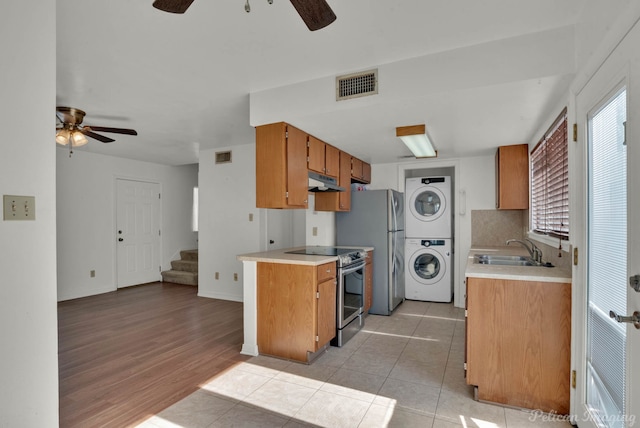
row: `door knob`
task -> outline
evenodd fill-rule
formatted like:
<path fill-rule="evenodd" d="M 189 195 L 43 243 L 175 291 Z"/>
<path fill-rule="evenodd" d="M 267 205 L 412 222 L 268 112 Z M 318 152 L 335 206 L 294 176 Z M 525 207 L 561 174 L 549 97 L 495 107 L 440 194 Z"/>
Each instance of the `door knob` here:
<path fill-rule="evenodd" d="M 121 242 L 123 241 L 123 238 L 119 238 L 118 241 Z"/>
<path fill-rule="evenodd" d="M 122 230 L 118 230 L 118 234 L 122 234 L 123 233 Z"/>
<path fill-rule="evenodd" d="M 640 313 L 639 311 L 635 311 L 631 316 L 622 316 L 617 314 L 613 311 L 609 312 L 610 317 L 614 319 L 619 323 L 633 323 L 636 329 L 640 329 Z"/>

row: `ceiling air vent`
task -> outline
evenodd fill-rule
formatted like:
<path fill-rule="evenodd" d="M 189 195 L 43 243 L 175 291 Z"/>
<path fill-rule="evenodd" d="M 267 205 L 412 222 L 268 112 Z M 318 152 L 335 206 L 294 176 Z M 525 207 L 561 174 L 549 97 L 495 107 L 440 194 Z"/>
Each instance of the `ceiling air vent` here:
<path fill-rule="evenodd" d="M 336 99 L 337 101 L 364 96 L 373 95 L 378 93 L 378 88 L 377 69 L 346 75 L 336 77 Z"/>
<path fill-rule="evenodd" d="M 231 155 L 232 151 L 226 151 L 224 152 L 216 152 L 215 155 L 215 162 L 216 164 L 227 163 L 231 163 L 231 159 L 232 159 Z"/>

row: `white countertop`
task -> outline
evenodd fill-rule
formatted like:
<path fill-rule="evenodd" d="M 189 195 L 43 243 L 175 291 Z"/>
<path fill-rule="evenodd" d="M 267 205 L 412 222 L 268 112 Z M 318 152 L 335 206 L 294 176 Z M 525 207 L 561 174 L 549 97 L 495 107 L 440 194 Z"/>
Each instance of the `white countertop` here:
<path fill-rule="evenodd" d="M 295 254 L 289 254 L 287 252 L 306 248 L 303 245 L 302 247 L 298 247 L 274 250 L 263 252 L 250 253 L 238 255 L 237 259 L 241 261 L 249 261 L 275 263 L 308 265 L 315 266 L 320 265 L 338 260 L 338 256 L 311 255 Z M 373 247 L 361 247 L 339 246 L 336 248 L 348 248 L 361 249 L 368 252 L 373 250 Z"/>
<path fill-rule="evenodd" d="M 489 265 L 474 263 L 474 255 L 479 254 L 504 255 L 522 255 L 529 256 L 528 252 L 523 248 L 506 246 L 504 247 L 472 247 L 470 251 L 467 260 L 465 275 L 467 277 L 482 278 L 489 278 L 513 280 L 567 283 L 571 283 L 571 271 L 566 269 L 555 267 L 550 268 L 541 266 L 515 266 Z"/>

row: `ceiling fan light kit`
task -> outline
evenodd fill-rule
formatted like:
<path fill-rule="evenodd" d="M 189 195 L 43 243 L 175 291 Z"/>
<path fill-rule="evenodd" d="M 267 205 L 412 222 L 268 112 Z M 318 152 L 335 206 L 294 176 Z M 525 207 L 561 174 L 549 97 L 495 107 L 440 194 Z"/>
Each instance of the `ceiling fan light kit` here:
<path fill-rule="evenodd" d="M 86 114 L 84 111 L 70 107 L 57 106 L 56 109 L 56 116 L 60 124 L 57 128 L 55 140 L 57 144 L 65 146 L 69 145 L 70 157 L 73 152 L 71 148 L 83 146 L 88 143 L 87 137 L 95 139 L 104 143 L 108 143 L 116 140 L 99 134 L 93 131 L 116 133 L 130 135 L 137 135 L 136 131 L 132 129 L 106 127 L 98 126 L 83 126 L 82 122 Z"/>
<path fill-rule="evenodd" d="M 67 129 L 60 129 L 56 134 L 56 143 L 65 146 L 70 143 L 74 147 L 78 147 L 88 144 L 88 139 L 83 135 L 81 131 L 71 131 Z"/>
<path fill-rule="evenodd" d="M 292 4 L 310 31 L 315 31 L 327 26 L 336 20 L 336 15 L 325 0 L 290 0 Z M 194 0 L 154 0 L 153 7 L 166 12 L 178 14 L 184 14 Z M 249 0 L 246 0 L 244 8 L 248 14 L 251 10 Z M 266 0 L 269 4 L 273 4 L 273 0 Z"/>

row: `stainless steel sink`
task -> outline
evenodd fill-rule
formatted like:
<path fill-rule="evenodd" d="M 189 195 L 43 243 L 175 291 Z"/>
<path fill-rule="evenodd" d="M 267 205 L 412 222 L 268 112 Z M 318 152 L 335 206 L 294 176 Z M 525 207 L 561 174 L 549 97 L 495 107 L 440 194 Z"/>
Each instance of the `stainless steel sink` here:
<path fill-rule="evenodd" d="M 532 258 L 524 256 L 495 255 L 483 254 L 476 254 L 474 257 L 474 263 L 490 265 L 522 266 L 540 266 L 541 264 L 534 261 Z"/>

